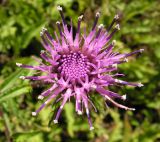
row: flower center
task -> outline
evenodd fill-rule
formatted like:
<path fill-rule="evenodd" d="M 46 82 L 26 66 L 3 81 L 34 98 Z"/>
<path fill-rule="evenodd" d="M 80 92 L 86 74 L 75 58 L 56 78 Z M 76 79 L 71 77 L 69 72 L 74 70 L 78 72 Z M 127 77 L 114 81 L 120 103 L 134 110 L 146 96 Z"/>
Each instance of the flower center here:
<path fill-rule="evenodd" d="M 87 64 L 88 59 L 82 54 L 78 52 L 79 53 L 71 53 L 67 55 L 62 55 L 62 58 L 60 59 L 61 63 L 60 67 L 61 73 L 62 74 L 67 77 L 68 77 L 72 80 L 73 79 L 77 79 L 83 77 L 85 77 L 87 75 L 88 69 L 89 68 Z"/>

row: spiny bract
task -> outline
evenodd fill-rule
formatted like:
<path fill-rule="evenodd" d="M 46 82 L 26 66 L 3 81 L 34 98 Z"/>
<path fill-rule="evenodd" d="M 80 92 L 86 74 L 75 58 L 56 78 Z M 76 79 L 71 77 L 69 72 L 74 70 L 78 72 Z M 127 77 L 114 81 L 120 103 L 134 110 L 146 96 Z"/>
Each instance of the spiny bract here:
<path fill-rule="evenodd" d="M 40 33 L 45 51 L 41 51 L 41 56 L 46 63 L 40 62 L 39 66 L 35 66 L 25 65 L 20 63 L 16 63 L 19 67 L 36 70 L 45 73 L 45 75 L 39 76 L 20 76 L 21 79 L 41 80 L 45 83 L 50 83 L 51 87 L 40 95 L 37 99 L 42 99 L 45 97 L 49 96 L 39 109 L 32 113 L 35 117 L 52 99 L 57 99 L 57 102 L 61 100 L 61 104 L 54 120 L 54 123 L 58 123 L 59 116 L 65 104 L 71 97 L 75 97 L 75 110 L 80 116 L 83 112 L 83 107 L 85 108 L 86 116 L 87 114 L 90 130 L 94 129 L 90 118 L 89 103 L 95 108 L 89 96 L 91 91 L 96 91 L 106 100 L 111 102 L 118 107 L 128 110 L 136 110 L 133 108 L 129 108 L 118 103 L 114 101 L 114 98 L 118 98 L 124 100 L 126 99 L 126 95 L 121 96 L 118 94 L 105 89 L 105 87 L 112 85 L 120 84 L 124 85 L 137 86 L 139 87 L 144 86 L 140 83 L 131 83 L 114 78 L 118 76 L 123 76 L 123 74 L 116 73 L 116 74 L 110 72 L 117 71 L 117 65 L 128 61 L 127 57 L 136 53 L 142 52 L 143 49 L 138 50 L 131 53 L 121 54 L 117 52 L 113 52 L 113 48 L 115 44 L 115 39 L 110 44 L 109 42 L 113 36 L 120 28 L 118 22 L 119 16 L 116 14 L 111 24 L 106 31 L 101 23 L 97 28 L 97 24 L 100 14 L 96 12 L 95 20 L 90 32 L 87 36 L 85 32 L 84 34 L 80 34 L 80 27 L 83 16 L 78 17 L 77 31 L 75 37 L 73 37 L 73 32 L 72 21 L 70 29 L 68 28 L 62 11 L 62 7 L 58 6 L 57 8 L 60 13 L 62 20 L 62 28 L 59 21 L 56 23 L 59 31 L 60 37 L 58 37 L 56 31 L 55 34 L 56 39 L 53 39 L 49 33 L 46 28 L 42 28 L 42 30 Z M 116 26 L 111 30 L 114 25 Z"/>

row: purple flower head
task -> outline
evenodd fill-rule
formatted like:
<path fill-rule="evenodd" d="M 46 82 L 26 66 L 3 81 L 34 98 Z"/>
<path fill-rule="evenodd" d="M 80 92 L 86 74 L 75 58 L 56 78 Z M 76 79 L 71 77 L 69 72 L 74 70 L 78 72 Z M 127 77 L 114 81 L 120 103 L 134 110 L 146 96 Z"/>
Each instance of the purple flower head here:
<path fill-rule="evenodd" d="M 45 27 L 41 29 L 43 30 L 40 33 L 42 39 L 42 43 L 45 49 L 40 55 L 45 62 L 40 62 L 39 66 L 34 66 L 26 65 L 19 63 L 15 63 L 20 67 L 40 71 L 44 74 L 40 76 L 21 76 L 20 79 L 40 80 L 51 84 L 50 88 L 39 95 L 38 99 L 46 98 L 46 100 L 39 108 L 39 109 L 32 113 L 33 116 L 37 115 L 48 103 L 54 99 L 58 102 L 58 101 L 62 101 L 54 120 L 54 123 L 58 123 L 59 118 L 62 110 L 65 104 L 71 97 L 75 98 L 75 109 L 78 115 L 82 115 L 84 110 L 85 110 L 89 122 L 90 130 L 94 129 L 91 122 L 89 105 L 95 107 L 89 96 L 91 91 L 95 91 L 99 93 L 104 99 L 111 102 L 116 106 L 123 109 L 128 110 L 135 110 L 134 108 L 130 108 L 120 104 L 114 101 L 115 97 L 124 100 L 126 99 L 126 95 L 120 95 L 111 91 L 107 90 L 106 87 L 119 84 L 123 85 L 136 86 L 140 87 L 143 86 L 141 83 L 132 83 L 117 79 L 118 76 L 123 76 L 123 74 L 115 73 L 117 70 L 117 65 L 128 61 L 127 57 L 129 56 L 143 51 L 143 49 L 138 50 L 130 53 L 121 54 L 117 52 L 112 52 L 116 41 L 114 40 L 110 42 L 113 36 L 120 28 L 118 22 L 119 16 L 116 14 L 111 24 L 107 30 L 105 30 L 103 24 L 97 25 L 100 14 L 96 12 L 95 20 L 90 32 L 88 35 L 85 32 L 84 34 L 80 33 L 80 27 L 83 16 L 78 17 L 77 31 L 75 37 L 73 37 L 73 32 L 72 21 L 70 29 L 68 28 L 62 11 L 62 7 L 58 6 L 57 8 L 62 18 L 62 27 L 60 22 L 56 22 L 59 32 L 59 38 L 56 32 L 55 33 L 56 40 L 55 38 L 54 40 Z"/>

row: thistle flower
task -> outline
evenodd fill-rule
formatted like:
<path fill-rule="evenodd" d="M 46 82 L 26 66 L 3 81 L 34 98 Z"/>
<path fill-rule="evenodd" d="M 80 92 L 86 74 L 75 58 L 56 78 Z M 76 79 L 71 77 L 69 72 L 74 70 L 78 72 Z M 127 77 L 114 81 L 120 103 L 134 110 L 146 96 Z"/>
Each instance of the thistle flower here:
<path fill-rule="evenodd" d="M 105 31 L 103 24 L 97 25 L 100 13 L 96 13 L 95 20 L 90 32 L 88 35 L 80 33 L 80 27 L 83 15 L 79 16 L 78 19 L 77 29 L 75 37 L 73 37 L 73 32 L 72 21 L 70 29 L 68 28 L 63 14 L 62 7 L 58 6 L 57 8 L 60 13 L 62 20 L 62 28 L 60 22 L 56 22 L 59 32 L 59 38 L 56 32 L 55 33 L 56 39 L 53 39 L 49 32 L 48 32 L 46 28 L 42 28 L 40 35 L 42 39 L 42 43 L 45 49 L 40 55 L 45 62 L 40 62 L 39 66 L 35 66 L 25 65 L 20 63 L 16 63 L 16 65 L 23 68 L 35 70 L 39 71 L 44 74 L 40 76 L 20 76 L 21 79 L 40 80 L 45 83 L 47 82 L 51 84 L 50 88 L 39 95 L 38 99 L 42 99 L 47 97 L 46 101 L 39 107 L 39 109 L 32 113 L 33 116 L 37 115 L 48 103 L 54 99 L 57 101 L 61 101 L 61 104 L 56 114 L 54 121 L 54 123 L 58 123 L 59 118 L 62 110 L 67 101 L 72 97 L 75 98 L 75 109 L 78 114 L 82 116 L 84 108 L 89 122 L 90 130 L 94 129 L 91 121 L 89 105 L 95 107 L 89 96 L 91 91 L 96 91 L 106 100 L 113 103 L 117 107 L 127 110 L 135 110 L 134 108 L 130 108 L 120 104 L 114 101 L 115 98 L 125 100 L 127 95 L 120 95 L 111 91 L 107 90 L 106 87 L 119 84 L 120 85 L 138 86 L 139 87 L 144 86 L 140 83 L 132 83 L 117 79 L 118 76 L 123 76 L 123 74 L 115 73 L 117 70 L 117 65 L 128 61 L 127 57 L 132 55 L 143 51 L 143 49 L 138 50 L 131 53 L 127 53 L 121 54 L 117 52 L 112 52 L 116 41 L 114 40 L 110 42 L 113 36 L 120 28 L 118 22 L 119 16 L 116 14 L 110 26 Z"/>

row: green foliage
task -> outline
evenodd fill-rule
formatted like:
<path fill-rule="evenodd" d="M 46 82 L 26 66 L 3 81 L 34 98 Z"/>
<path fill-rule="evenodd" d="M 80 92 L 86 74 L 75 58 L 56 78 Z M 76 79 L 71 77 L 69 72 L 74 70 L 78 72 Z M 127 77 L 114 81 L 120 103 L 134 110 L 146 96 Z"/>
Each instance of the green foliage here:
<path fill-rule="evenodd" d="M 29 142 L 57 142 L 61 141 L 72 142 L 90 141 L 97 142 L 146 142 L 155 142 L 160 140 L 160 127 L 159 123 L 160 117 L 160 72 L 159 74 L 160 66 L 160 33 L 160 6 L 158 0 L 135 0 L 133 1 L 125 0 L 71 0 L 6 0 L 0 0 L 0 7 L 0 75 L 0 141 Z M 96 11 L 101 11 L 100 23 L 102 23 L 107 27 L 112 20 L 114 14 L 118 11 L 121 15 L 121 30 L 115 37 L 117 44 L 115 50 L 122 52 L 129 52 L 137 49 L 144 48 L 145 50 L 143 54 L 139 56 L 135 56 L 130 58 L 128 63 L 119 66 L 120 72 L 126 74 L 123 80 L 142 82 L 145 87 L 139 88 L 124 87 L 123 89 L 116 88 L 110 88 L 121 94 L 127 94 L 127 101 L 123 104 L 130 106 L 134 106 L 137 110 L 133 112 L 124 111 L 114 108 L 104 108 L 103 100 L 95 93 L 91 94 L 91 98 L 99 111 L 95 114 L 92 110 L 92 118 L 95 130 L 90 133 L 86 116 L 79 117 L 75 112 L 73 100 L 65 106 L 60 121 L 58 125 L 53 124 L 52 119 L 55 114 L 56 108 L 48 106 L 36 117 L 31 117 L 31 112 L 37 109 L 42 102 L 36 99 L 38 95 L 45 87 L 41 84 L 20 80 L 18 76 L 25 75 L 32 75 L 36 72 L 15 67 L 15 63 L 18 62 L 34 65 L 38 64 L 30 57 L 34 54 L 35 56 L 39 55 L 39 50 L 41 49 L 39 32 L 43 26 L 51 27 L 55 27 L 55 23 L 60 17 L 56 9 L 59 4 L 63 6 L 65 10 L 65 16 L 72 18 L 74 27 L 76 28 L 77 18 L 80 14 L 84 13 L 84 21 L 81 28 L 92 24 Z M 51 34 L 55 30 L 51 28 Z M 48 126 L 49 120 L 51 124 Z"/>
<path fill-rule="evenodd" d="M 18 78 L 22 75 L 26 75 L 28 76 L 33 74 L 33 71 L 30 71 L 26 72 L 25 70 L 21 69 L 16 69 L 18 70 L 14 72 L 7 77 L 1 85 L 0 88 L 0 102 L 3 102 L 14 97 L 16 97 L 23 94 L 28 93 L 30 92 L 31 88 L 29 84 L 28 85 L 28 81 L 23 81 L 23 84 L 22 81 L 17 81 Z M 30 59 L 26 59 L 27 61 L 26 63 L 32 64 L 34 63 L 35 65 L 35 61 L 30 61 Z"/>

